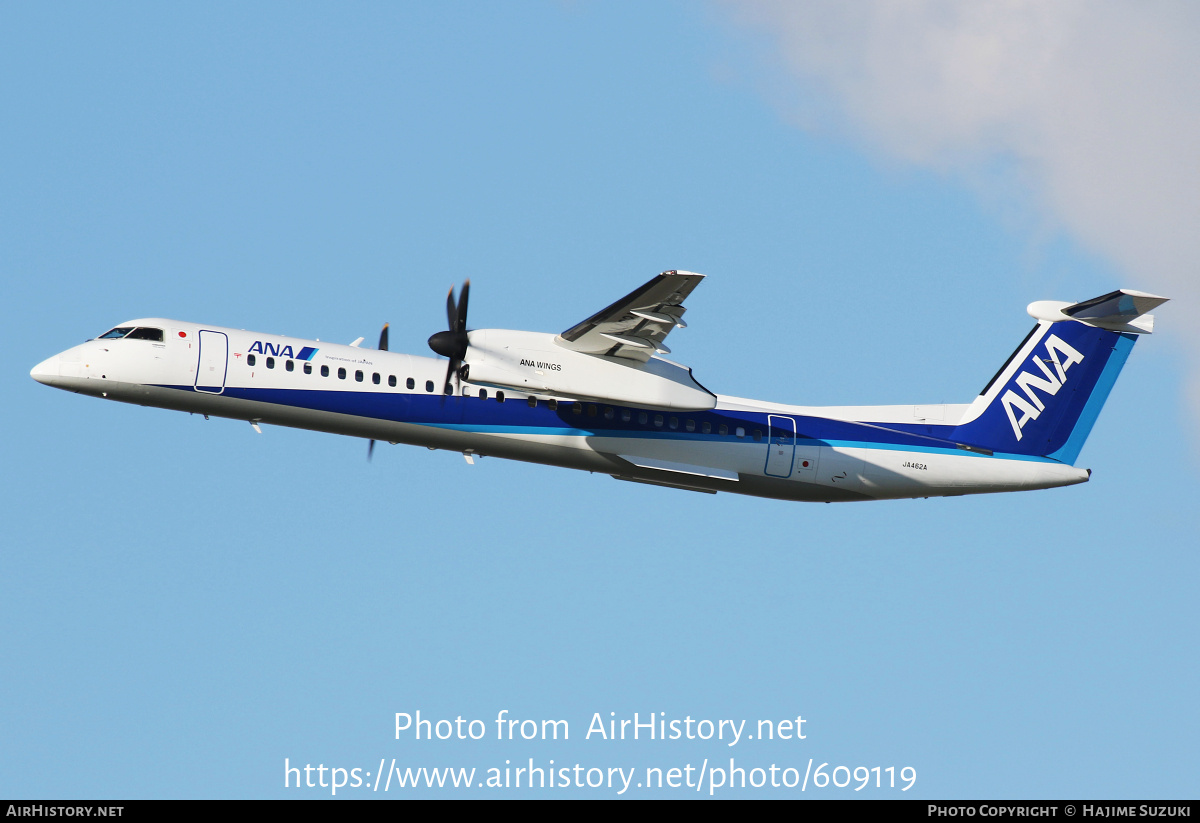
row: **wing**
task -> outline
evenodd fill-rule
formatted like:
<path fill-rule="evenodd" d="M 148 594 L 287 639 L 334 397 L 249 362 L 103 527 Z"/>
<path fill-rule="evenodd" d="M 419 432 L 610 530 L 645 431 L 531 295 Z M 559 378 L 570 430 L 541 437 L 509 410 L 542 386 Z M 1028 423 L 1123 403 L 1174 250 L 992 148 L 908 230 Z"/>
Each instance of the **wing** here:
<path fill-rule="evenodd" d="M 681 319 L 686 310 L 682 303 L 705 275 L 675 270 L 662 273 L 621 299 L 555 338 L 557 344 L 572 350 L 593 354 L 620 357 L 645 362 L 656 353 L 670 353 L 663 341 L 673 328 L 687 326 Z"/>

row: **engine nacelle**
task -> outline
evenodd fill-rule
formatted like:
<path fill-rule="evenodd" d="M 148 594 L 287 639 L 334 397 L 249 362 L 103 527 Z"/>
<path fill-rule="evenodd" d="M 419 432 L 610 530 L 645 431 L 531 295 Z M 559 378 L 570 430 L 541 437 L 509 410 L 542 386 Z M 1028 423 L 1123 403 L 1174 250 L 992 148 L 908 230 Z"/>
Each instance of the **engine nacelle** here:
<path fill-rule="evenodd" d="M 558 345 L 553 334 L 493 329 L 469 331 L 469 346 L 465 360 L 469 367 L 469 381 L 531 393 L 574 399 L 590 399 L 618 404 L 652 408 L 700 411 L 715 408 L 717 398 L 693 379 L 690 369 L 656 358 L 643 362 L 636 360 L 577 352 Z"/>

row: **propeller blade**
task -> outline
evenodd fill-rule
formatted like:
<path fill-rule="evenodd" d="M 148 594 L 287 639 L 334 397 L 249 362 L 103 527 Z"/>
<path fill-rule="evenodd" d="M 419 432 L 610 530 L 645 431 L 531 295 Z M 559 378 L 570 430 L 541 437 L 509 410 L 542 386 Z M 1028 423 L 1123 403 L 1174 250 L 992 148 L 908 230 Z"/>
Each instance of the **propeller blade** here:
<path fill-rule="evenodd" d="M 456 328 L 452 326 L 453 330 L 461 333 L 466 331 L 468 301 L 470 285 L 469 279 L 464 282 L 457 309 L 457 317 L 458 325 Z"/>
<path fill-rule="evenodd" d="M 458 319 L 458 312 L 454 297 L 454 289 L 452 286 L 447 297 L 447 312 L 448 330 L 455 331 Z"/>

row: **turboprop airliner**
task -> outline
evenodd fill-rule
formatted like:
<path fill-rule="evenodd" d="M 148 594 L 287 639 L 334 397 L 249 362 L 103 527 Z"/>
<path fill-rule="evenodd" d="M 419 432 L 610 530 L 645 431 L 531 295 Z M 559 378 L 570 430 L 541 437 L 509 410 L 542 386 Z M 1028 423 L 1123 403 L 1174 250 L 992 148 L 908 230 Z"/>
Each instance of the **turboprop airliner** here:
<path fill-rule="evenodd" d="M 810 408 L 714 394 L 694 378 L 691 369 L 666 359 L 666 337 L 683 326 L 684 303 L 704 276 L 669 270 L 561 334 L 467 328 L 469 282 L 447 298 L 448 328 L 429 338 L 430 348 L 446 360 L 390 352 L 385 324 L 377 349 L 294 338 L 160 318 L 132 319 L 36 365 L 30 375 L 40 383 L 105 399 L 247 421 L 261 433 L 260 424 L 297 427 L 367 439 L 369 458 L 377 440 L 459 452 L 470 462 L 487 455 L 607 474 L 617 479 L 707 493 L 728 492 L 788 500 L 824 502 L 926 497 L 1041 489 L 1087 482 L 1091 471 L 1074 466 L 1087 436 L 1137 338 L 1153 330 L 1152 310 L 1167 299 L 1126 289 L 1081 302 L 1038 301 L 1027 307 L 1036 324 L 973 403 Z"/>

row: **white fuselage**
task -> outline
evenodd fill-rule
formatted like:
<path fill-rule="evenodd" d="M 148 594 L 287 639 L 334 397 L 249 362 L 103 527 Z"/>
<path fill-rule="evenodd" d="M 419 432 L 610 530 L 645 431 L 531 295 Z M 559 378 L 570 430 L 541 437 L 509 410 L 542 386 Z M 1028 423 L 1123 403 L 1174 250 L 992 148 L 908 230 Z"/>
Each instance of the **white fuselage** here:
<path fill-rule="evenodd" d="M 473 456 L 494 456 L 605 473 L 621 479 L 702 491 L 724 491 L 793 500 L 832 501 L 922 497 L 1048 488 L 1087 481 L 1089 472 L 1045 458 L 981 453 L 922 430 L 941 433 L 968 413 L 966 406 L 815 408 L 782 405 L 718 396 L 710 409 L 683 410 L 672 406 L 669 397 L 688 396 L 678 380 L 660 405 L 641 405 L 531 386 L 529 390 L 476 378 L 482 367 L 444 394 L 445 360 L 154 318 L 122 324 L 163 330 L 162 339 L 94 339 L 46 360 L 31 371 L 36 380 L 63 389 L 142 405 L 456 451 Z"/>

